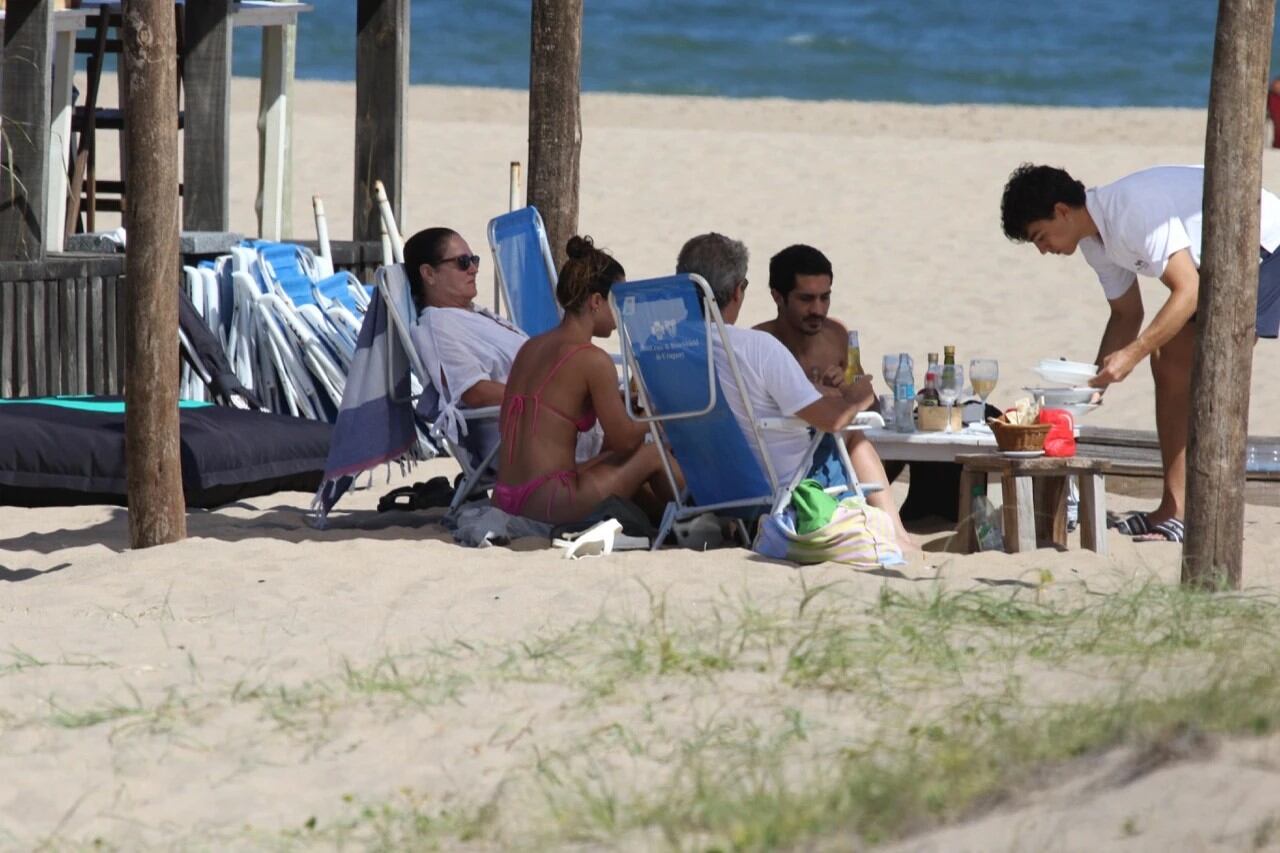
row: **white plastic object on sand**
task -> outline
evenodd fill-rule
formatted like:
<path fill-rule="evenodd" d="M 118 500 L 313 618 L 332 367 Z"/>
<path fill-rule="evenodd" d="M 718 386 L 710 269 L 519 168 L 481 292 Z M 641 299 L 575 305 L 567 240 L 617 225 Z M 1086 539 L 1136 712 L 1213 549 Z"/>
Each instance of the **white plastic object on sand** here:
<path fill-rule="evenodd" d="M 564 558 L 569 559 L 576 559 L 580 557 L 606 555 L 616 550 L 634 550 L 647 549 L 650 544 L 647 538 L 628 536 L 622 533 L 622 525 L 620 521 L 611 518 L 601 521 L 585 530 L 553 540 L 552 545 L 564 549 Z"/>

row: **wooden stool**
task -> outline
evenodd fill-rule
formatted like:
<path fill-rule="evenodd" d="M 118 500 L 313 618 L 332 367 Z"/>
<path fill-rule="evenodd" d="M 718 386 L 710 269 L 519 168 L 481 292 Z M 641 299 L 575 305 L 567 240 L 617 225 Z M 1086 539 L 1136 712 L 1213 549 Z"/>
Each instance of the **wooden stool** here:
<path fill-rule="evenodd" d="M 1016 553 L 1037 548 L 1037 538 L 1065 548 L 1067 531 L 1066 514 L 1067 475 L 1079 477 L 1079 519 L 1081 547 L 1103 554 L 1106 550 L 1105 472 L 1110 468 L 1110 460 L 1079 457 L 1059 458 L 1044 457 L 1020 458 L 989 454 L 957 455 L 955 461 L 963 466 L 960 482 L 959 520 L 954 541 L 958 553 L 972 553 L 977 547 L 972 518 L 972 492 L 976 485 L 986 494 L 989 473 L 1000 475 L 1003 498 L 1003 530 L 1006 552 Z"/>

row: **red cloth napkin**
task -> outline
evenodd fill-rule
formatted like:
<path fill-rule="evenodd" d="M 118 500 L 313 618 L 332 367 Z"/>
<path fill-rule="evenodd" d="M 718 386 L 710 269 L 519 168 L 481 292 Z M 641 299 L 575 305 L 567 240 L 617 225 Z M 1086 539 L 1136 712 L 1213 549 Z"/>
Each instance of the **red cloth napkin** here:
<path fill-rule="evenodd" d="M 1045 440 L 1044 448 L 1046 456 L 1053 457 L 1070 457 L 1076 454 L 1076 444 L 1074 434 L 1074 419 L 1070 412 L 1060 409 L 1043 408 L 1039 414 L 1038 422 L 1051 424 L 1051 428 Z"/>

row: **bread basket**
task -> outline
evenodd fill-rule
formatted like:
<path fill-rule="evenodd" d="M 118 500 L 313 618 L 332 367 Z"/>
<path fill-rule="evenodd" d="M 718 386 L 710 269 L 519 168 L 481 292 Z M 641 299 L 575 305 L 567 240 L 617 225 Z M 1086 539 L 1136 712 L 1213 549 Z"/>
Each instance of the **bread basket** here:
<path fill-rule="evenodd" d="M 1030 452 L 1043 450 L 1045 441 L 1052 425 L 1045 423 L 1039 423 L 1027 425 L 1011 425 L 1002 417 L 989 419 L 988 423 L 992 430 L 999 450 L 1006 452 Z"/>

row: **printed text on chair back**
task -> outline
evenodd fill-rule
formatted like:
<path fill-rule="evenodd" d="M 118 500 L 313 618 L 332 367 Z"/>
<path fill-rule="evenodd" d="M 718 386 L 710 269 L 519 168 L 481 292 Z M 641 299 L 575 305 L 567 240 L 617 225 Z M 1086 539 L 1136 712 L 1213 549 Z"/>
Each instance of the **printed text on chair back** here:
<path fill-rule="evenodd" d="M 614 284 L 613 293 L 627 347 L 634 356 L 646 399 L 655 416 L 672 416 L 706 409 L 712 392 L 707 380 L 714 330 L 703 308 L 697 285 L 686 275 Z M 700 506 L 759 498 L 767 502 L 773 491 L 726 401 L 719 377 L 715 377 L 715 404 L 707 413 L 663 421 L 663 428 L 683 472 L 693 500 Z"/>
<path fill-rule="evenodd" d="M 546 332 L 558 325 L 561 315 L 555 294 L 555 279 L 545 232 L 540 216 L 534 207 L 526 207 L 494 218 L 489 225 L 489 240 L 510 319 L 530 337 Z"/>

